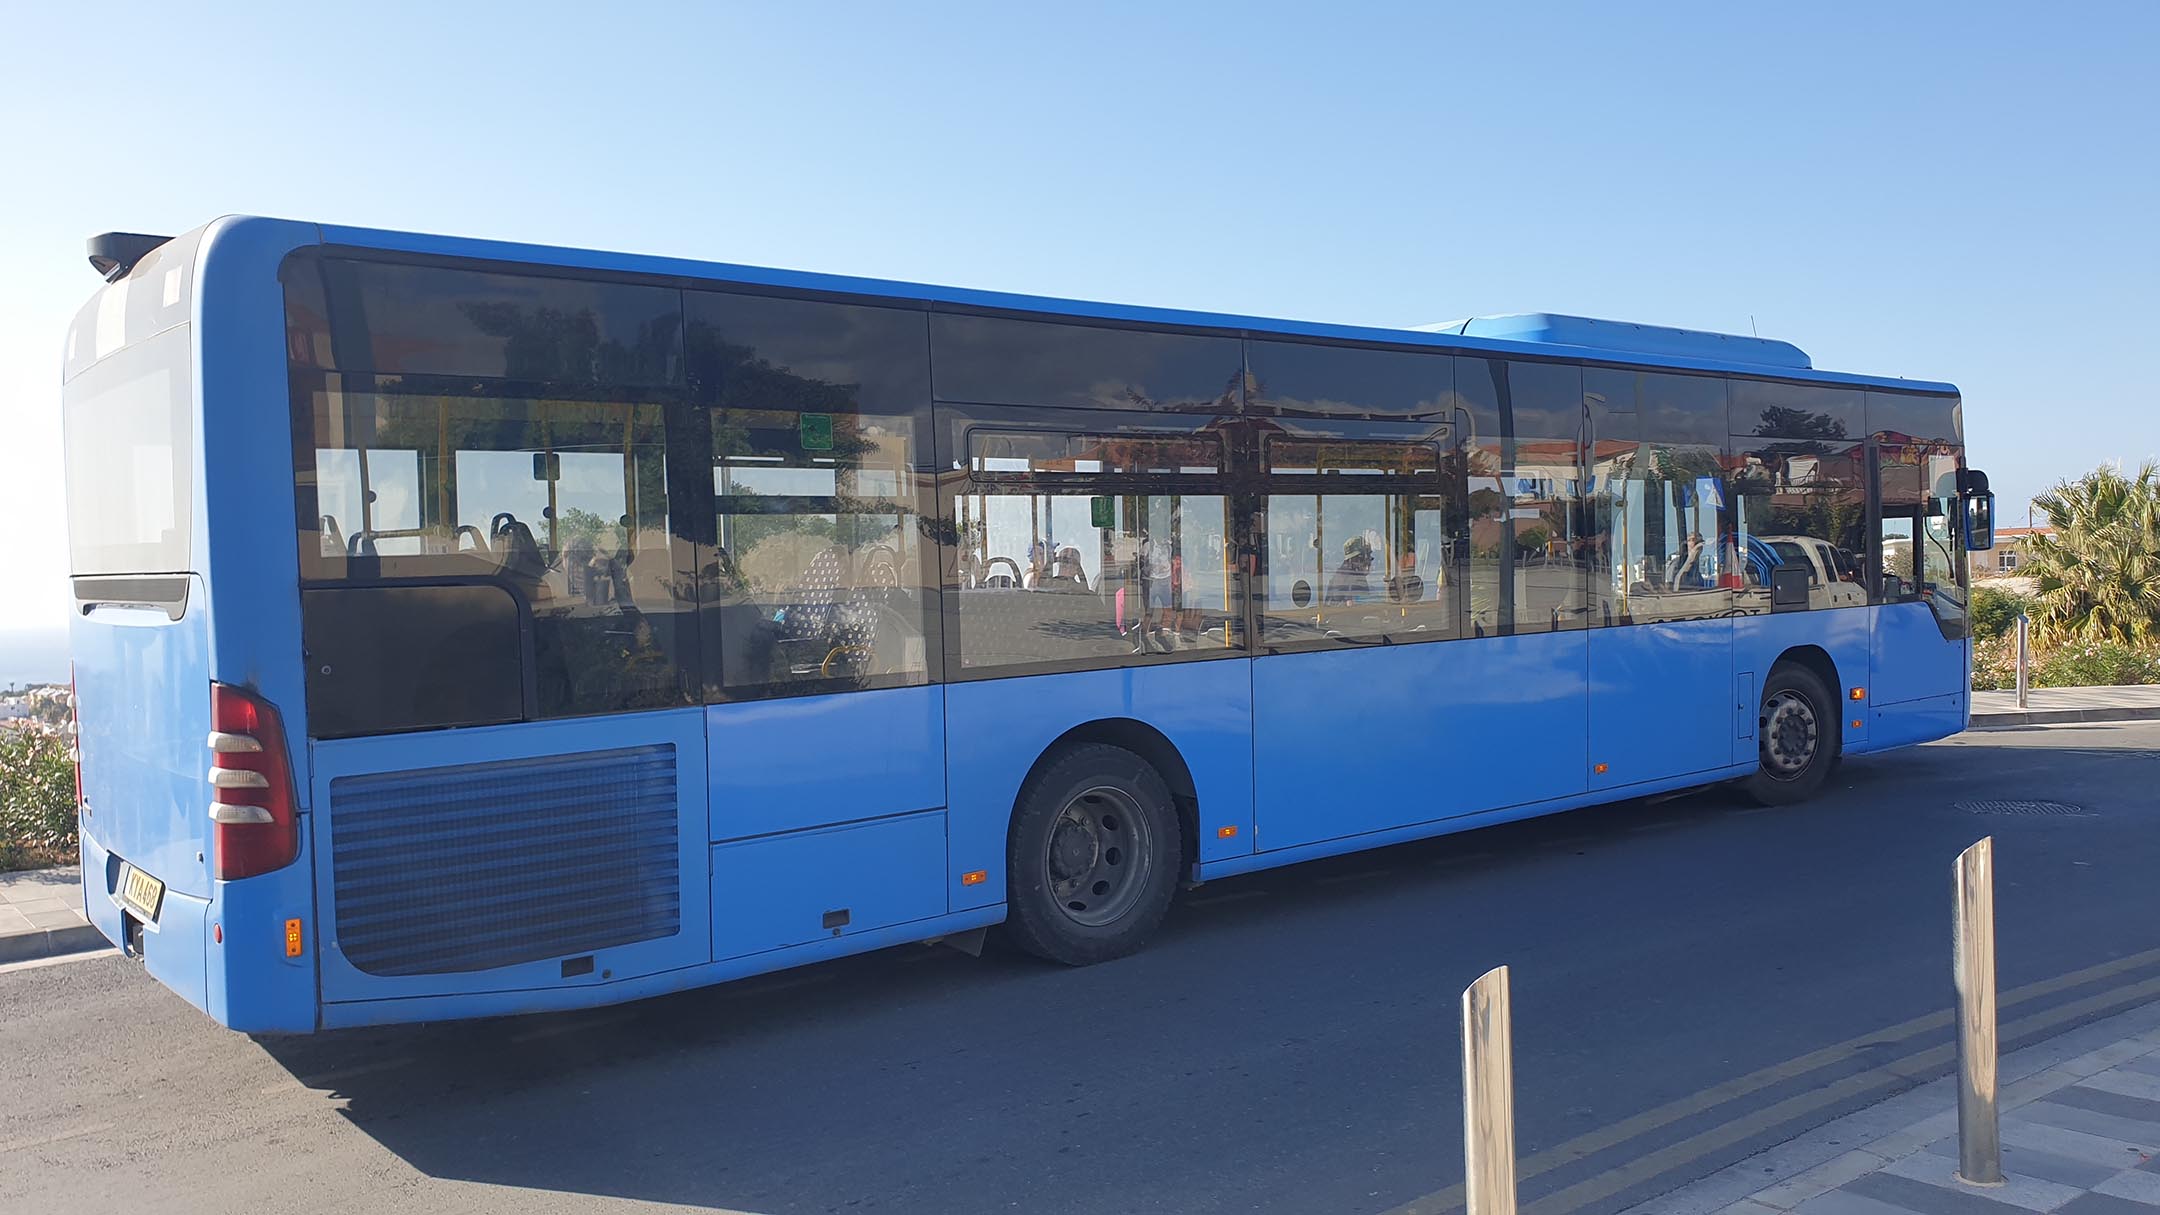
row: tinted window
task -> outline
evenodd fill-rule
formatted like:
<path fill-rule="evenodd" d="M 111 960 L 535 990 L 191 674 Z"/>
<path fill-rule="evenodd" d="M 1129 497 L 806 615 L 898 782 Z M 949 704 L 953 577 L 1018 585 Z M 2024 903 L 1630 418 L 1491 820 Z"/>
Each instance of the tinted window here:
<path fill-rule="evenodd" d="M 1894 440 L 1905 439 L 1953 444 L 1960 443 L 1961 408 L 1958 397 L 1879 392 L 1867 392 L 1866 397 L 1867 432 Z"/>
<path fill-rule="evenodd" d="M 1654 443 L 1722 445 L 1728 433 L 1728 400 L 1726 382 L 1718 377 L 1644 373 L 1636 376 L 1638 394 L 1637 407 L 1643 439 Z"/>
<path fill-rule="evenodd" d="M 970 474 L 979 479 L 995 479 L 1001 476 L 1084 476 L 1121 475 L 1216 476 L 1222 472 L 1223 444 L 1219 435 L 1181 436 L 1075 434 L 1007 431 L 971 427 L 967 434 Z"/>
<path fill-rule="evenodd" d="M 1470 615 L 1475 632 L 1538 632 L 1583 627 L 1585 582 L 1590 540 L 1582 503 L 1579 446 L 1586 427 L 1583 371 L 1574 365 L 1471 359 L 1457 359 L 1457 394 L 1472 419 L 1468 474 Z"/>
<path fill-rule="evenodd" d="M 1731 479 L 1737 532 L 1746 542 L 1743 605 L 1755 608 L 1780 577 L 1805 580 L 1804 604 L 1797 586 L 1788 585 L 1788 598 L 1775 604 L 1780 609 L 1855 606 L 1866 602 L 1867 506 L 1866 448 L 1860 441 L 1827 434 L 1770 439 L 1759 436 L 1737 436 L 1732 440 Z M 1840 428 L 1833 419 L 1815 428 L 1826 433 Z M 1808 425 L 1780 425 L 1789 432 L 1809 429 Z"/>
<path fill-rule="evenodd" d="M 62 390 L 65 471 L 72 573 L 79 574 L 178 572 L 190 570 L 193 473 L 192 356 L 189 327 L 181 326 L 114 354 L 70 380 Z"/>
<path fill-rule="evenodd" d="M 1766 381 L 1737 379 L 1730 381 L 1732 432 L 1737 435 L 1796 440 L 1830 441 L 1861 438 L 1865 433 L 1862 391 L 1855 389 L 1795 385 Z"/>
<path fill-rule="evenodd" d="M 1247 343 L 1252 410 L 1264 413 L 1351 416 L 1442 416 L 1449 407 L 1448 394 L 1452 381 L 1452 358 L 1443 355 L 1281 342 L 1253 341 Z"/>
<path fill-rule="evenodd" d="M 933 596 L 934 547 L 924 521 L 930 492 L 926 315 L 918 311 L 747 295 L 691 293 L 689 301 L 689 360 L 710 427 L 709 475 L 716 509 L 699 561 L 709 697 L 731 698 L 924 683 L 934 662 Z"/>
<path fill-rule="evenodd" d="M 296 454 L 302 576 L 314 584 L 454 579 L 497 588 L 527 617 L 539 716 L 563 716 L 665 706 L 686 701 L 682 647 L 687 643 L 669 512 L 664 408 L 656 403 L 405 390 L 398 383 L 331 374 L 299 389 L 308 444 Z M 493 612 L 469 621 L 409 622 L 414 636 L 468 636 L 467 627 L 499 630 L 503 617 Z M 414 611 L 460 611 L 481 599 L 425 596 L 403 600 Z M 386 669 L 403 669 L 387 652 L 378 659 Z M 375 639 L 390 646 L 399 634 L 383 633 Z"/>
<path fill-rule="evenodd" d="M 1435 640 L 1457 635 L 1461 606 L 1454 555 L 1461 524 L 1449 490 L 1460 466 L 1450 455 L 1449 435 L 1443 430 L 1415 438 L 1358 433 L 1326 437 L 1268 436 L 1263 446 L 1268 490 L 1255 538 L 1262 562 L 1259 590 L 1261 642 L 1273 646 L 1322 641 Z"/>
<path fill-rule="evenodd" d="M 1600 625 L 1712 617 L 1732 611 L 1748 569 L 1742 541 L 1730 528 L 1724 458 L 1725 390 L 1721 380 L 1604 369 L 1586 376 L 1586 388 L 1601 400 L 1602 410 L 1593 413 L 1591 537 L 1587 545 L 1593 600 L 1590 613 Z"/>
<path fill-rule="evenodd" d="M 396 586 L 312 589 L 302 594 L 310 732 L 319 737 L 335 737 L 427 727 L 512 722 L 525 716 L 518 603 L 511 593 L 497 586 Z"/>
<path fill-rule="evenodd" d="M 860 409 L 891 415 L 926 411 L 930 394 L 926 314 L 914 310 L 729 293 L 693 292 L 686 294 L 688 360 L 693 380 L 718 403 L 735 407 L 824 411 Z"/>
<path fill-rule="evenodd" d="M 716 497 L 716 546 L 702 576 L 716 606 L 718 678 L 727 696 L 916 684 L 928 681 L 926 576 L 930 566 L 922 529 L 920 479 L 914 469 L 917 434 L 913 416 L 852 412 L 812 413 L 732 408 L 713 411 L 713 480 Z"/>
<path fill-rule="evenodd" d="M 1142 410 L 1233 412 L 1238 406 L 1243 369 L 1242 344 L 1234 338 L 1165 334 L 1094 326 L 936 313 L 930 318 L 936 395 L 942 401 Z"/>
<path fill-rule="evenodd" d="M 504 378 L 577 384 L 656 385 L 681 382 L 680 292 L 665 288 L 524 274 L 508 274 L 331 258 L 319 263 L 327 298 L 304 280 L 312 276 L 305 262 L 295 262 L 289 273 L 288 342 L 295 362 L 350 371 Z"/>
<path fill-rule="evenodd" d="M 1242 579 L 1234 568 L 1230 503 L 1218 471 L 1225 457 L 1219 433 L 1119 431 L 1111 436 L 1049 429 L 1050 411 L 1020 415 L 986 410 L 979 420 L 957 412 L 943 423 L 950 432 L 969 435 L 969 476 L 955 484 L 948 509 L 956 527 L 954 628 L 959 670 L 1056 670 L 1218 654 L 1238 645 Z"/>

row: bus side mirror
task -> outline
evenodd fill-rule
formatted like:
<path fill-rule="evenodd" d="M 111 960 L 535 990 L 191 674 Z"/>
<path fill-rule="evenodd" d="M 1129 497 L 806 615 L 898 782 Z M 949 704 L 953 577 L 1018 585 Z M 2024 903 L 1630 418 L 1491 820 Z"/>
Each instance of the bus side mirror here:
<path fill-rule="evenodd" d="M 1965 548 L 1969 551 L 1985 551 L 1994 547 L 1994 528 L 1993 521 L 1995 497 L 1991 492 L 1962 498 L 1962 522 Z"/>

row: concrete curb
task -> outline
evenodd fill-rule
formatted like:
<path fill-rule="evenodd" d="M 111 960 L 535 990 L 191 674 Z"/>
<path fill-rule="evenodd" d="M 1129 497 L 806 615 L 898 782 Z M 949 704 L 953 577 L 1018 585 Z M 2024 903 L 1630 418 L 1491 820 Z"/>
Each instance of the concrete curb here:
<path fill-rule="evenodd" d="M 97 928 L 86 923 L 77 926 L 12 933 L 0 937 L 0 965 L 108 948 L 109 943 Z"/>
<path fill-rule="evenodd" d="M 2075 722 L 2110 722 L 2148 720 L 2160 720 L 2160 706 L 2124 706 L 2116 707 L 2072 709 L 2043 709 L 1975 712 L 1970 721 L 1969 728 L 1978 729 Z"/>

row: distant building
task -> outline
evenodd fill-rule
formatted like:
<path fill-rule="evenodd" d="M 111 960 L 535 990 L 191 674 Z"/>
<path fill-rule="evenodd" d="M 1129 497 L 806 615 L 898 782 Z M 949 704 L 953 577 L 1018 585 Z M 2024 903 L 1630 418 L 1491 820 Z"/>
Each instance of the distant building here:
<path fill-rule="evenodd" d="M 1995 529 L 1994 546 L 1989 549 L 1971 554 L 1971 573 L 1974 578 L 2016 576 L 2020 574 L 2026 557 L 2026 542 L 2035 534 L 2052 534 L 2053 529 L 2046 527 L 2003 527 Z"/>

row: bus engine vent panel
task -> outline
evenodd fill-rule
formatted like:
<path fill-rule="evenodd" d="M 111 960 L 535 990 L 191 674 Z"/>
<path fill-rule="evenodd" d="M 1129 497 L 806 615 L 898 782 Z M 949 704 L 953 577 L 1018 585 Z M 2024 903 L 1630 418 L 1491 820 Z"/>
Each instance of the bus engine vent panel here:
<path fill-rule="evenodd" d="M 344 957 L 359 970 L 379 977 L 472 972 L 673 936 L 681 922 L 676 758 L 673 746 L 645 747 L 337 778 L 329 785 L 337 936 Z"/>

